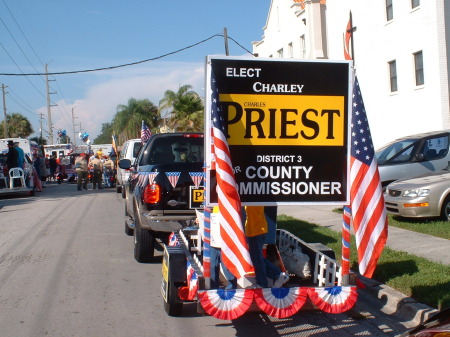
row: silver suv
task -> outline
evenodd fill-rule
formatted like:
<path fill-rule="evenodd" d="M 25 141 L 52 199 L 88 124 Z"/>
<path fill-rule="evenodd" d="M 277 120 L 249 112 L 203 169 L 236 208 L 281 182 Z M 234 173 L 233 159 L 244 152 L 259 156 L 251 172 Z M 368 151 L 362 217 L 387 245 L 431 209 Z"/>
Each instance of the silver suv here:
<path fill-rule="evenodd" d="M 123 144 L 119 160 L 124 159 L 129 159 L 133 164 L 141 148 L 142 144 L 140 139 L 130 139 Z M 128 180 L 130 175 L 129 169 L 121 169 L 120 166 L 117 170 L 117 174 L 116 193 L 122 193 L 122 197 L 125 198 L 126 196 L 126 185 L 128 184 Z"/>

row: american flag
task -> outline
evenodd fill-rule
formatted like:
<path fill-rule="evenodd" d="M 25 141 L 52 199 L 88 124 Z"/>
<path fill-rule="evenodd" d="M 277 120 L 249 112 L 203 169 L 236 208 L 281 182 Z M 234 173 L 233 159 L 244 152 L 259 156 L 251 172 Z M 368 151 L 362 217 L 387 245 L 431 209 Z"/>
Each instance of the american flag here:
<path fill-rule="evenodd" d="M 351 147 L 350 182 L 351 186 L 350 193 L 350 205 L 358 252 L 359 270 L 362 275 L 370 278 L 373 274 L 378 260 L 382 252 L 387 239 L 388 223 L 382 188 L 369 127 L 361 92 L 357 78 L 355 77 L 353 89 L 353 102 L 351 124 Z"/>
<path fill-rule="evenodd" d="M 143 143 L 147 142 L 150 138 L 152 134 L 151 131 L 146 125 L 144 121 L 142 121 L 141 134 L 141 142 Z"/>
<path fill-rule="evenodd" d="M 224 132 L 225 128 L 225 123 L 219 100 L 219 93 L 214 75 L 212 73 L 211 80 L 211 110 L 212 130 L 215 159 L 219 213 L 220 231 L 222 239 L 222 260 L 233 275 L 240 278 L 254 271 L 253 266 L 248 249 L 241 219 L 241 204 L 238 192 L 228 145 L 227 138 Z"/>

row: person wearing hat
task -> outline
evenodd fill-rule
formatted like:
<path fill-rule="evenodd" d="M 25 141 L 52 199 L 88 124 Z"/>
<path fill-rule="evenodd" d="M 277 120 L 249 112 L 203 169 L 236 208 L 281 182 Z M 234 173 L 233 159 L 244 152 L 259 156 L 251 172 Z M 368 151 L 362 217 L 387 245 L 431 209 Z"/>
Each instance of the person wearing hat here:
<path fill-rule="evenodd" d="M 9 171 L 12 168 L 18 167 L 18 160 L 19 154 L 17 150 L 14 145 L 14 141 L 10 140 L 7 142 L 8 150 L 6 164 Z"/>
<path fill-rule="evenodd" d="M 81 190 L 83 185 L 83 189 L 87 190 L 88 174 L 88 164 L 87 157 L 86 153 L 82 153 L 77 157 L 75 161 L 75 167 L 77 175 L 77 190 Z"/>
<path fill-rule="evenodd" d="M 90 160 L 89 164 L 89 168 L 94 170 L 93 171 L 93 189 L 96 189 L 97 184 L 99 189 L 103 189 L 102 184 L 103 164 L 100 158 L 99 152 L 98 151 L 95 155 L 93 160 Z"/>

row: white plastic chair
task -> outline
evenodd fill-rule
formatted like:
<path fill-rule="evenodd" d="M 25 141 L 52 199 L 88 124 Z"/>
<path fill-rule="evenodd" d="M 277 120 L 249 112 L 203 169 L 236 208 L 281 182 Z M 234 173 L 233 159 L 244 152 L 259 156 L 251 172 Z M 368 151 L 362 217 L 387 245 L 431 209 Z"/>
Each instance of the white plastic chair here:
<path fill-rule="evenodd" d="M 5 187 L 6 188 L 8 188 L 8 182 L 7 177 L 5 177 L 3 173 L 0 173 L 0 181 L 3 180 Z"/>
<path fill-rule="evenodd" d="M 17 167 L 9 170 L 10 182 L 10 189 L 13 189 L 14 187 L 14 179 L 19 179 L 22 185 L 21 187 L 26 187 L 24 176 L 24 172 L 22 168 Z"/>

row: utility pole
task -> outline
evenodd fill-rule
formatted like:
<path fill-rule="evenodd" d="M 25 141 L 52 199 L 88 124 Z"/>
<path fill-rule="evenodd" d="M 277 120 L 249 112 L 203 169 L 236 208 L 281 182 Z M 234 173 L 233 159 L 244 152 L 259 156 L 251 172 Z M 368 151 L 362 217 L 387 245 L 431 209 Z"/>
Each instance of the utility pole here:
<path fill-rule="evenodd" d="M 42 131 L 43 133 L 42 127 L 43 115 L 41 112 L 39 115 L 40 117 L 40 121 L 39 119 L 40 125 L 40 132 L 39 145 L 43 145 L 42 142 Z"/>
<path fill-rule="evenodd" d="M 6 99 L 5 94 L 6 96 L 5 89 L 8 87 L 3 84 L 2 85 L 2 91 L 3 101 L 4 119 L 4 138 L 8 138 L 7 123 L 7 114 L 6 103 Z"/>
<path fill-rule="evenodd" d="M 229 56 L 228 39 L 227 29 L 225 26 L 224 31 L 224 38 L 225 48 L 225 52 L 226 56 Z"/>
<path fill-rule="evenodd" d="M 49 88 L 48 69 L 48 64 L 45 64 L 45 73 L 46 91 L 47 105 L 48 125 L 49 141 L 49 145 L 53 145 L 53 128 L 51 114 L 51 106 L 57 106 L 55 105 L 51 105 L 50 100 L 50 94 L 55 94 L 56 92 L 49 93 Z"/>

